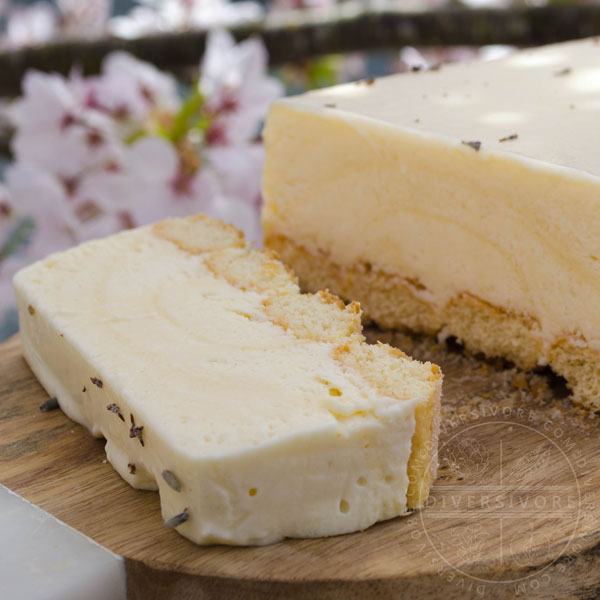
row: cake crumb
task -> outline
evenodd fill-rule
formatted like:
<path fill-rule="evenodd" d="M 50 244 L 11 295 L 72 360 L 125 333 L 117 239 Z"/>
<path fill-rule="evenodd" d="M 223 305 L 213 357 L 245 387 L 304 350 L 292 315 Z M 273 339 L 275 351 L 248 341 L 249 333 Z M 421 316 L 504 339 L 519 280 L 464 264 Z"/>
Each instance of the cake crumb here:
<path fill-rule="evenodd" d="M 520 389 L 529 389 L 527 378 L 525 373 L 519 370 L 514 376 L 511 382 L 514 387 Z"/>

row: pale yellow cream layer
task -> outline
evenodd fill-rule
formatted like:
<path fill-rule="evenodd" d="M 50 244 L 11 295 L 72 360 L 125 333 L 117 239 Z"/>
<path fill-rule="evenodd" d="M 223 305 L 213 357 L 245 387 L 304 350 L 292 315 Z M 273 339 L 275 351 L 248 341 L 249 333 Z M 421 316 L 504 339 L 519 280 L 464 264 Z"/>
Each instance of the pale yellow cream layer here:
<path fill-rule="evenodd" d="M 136 487 L 159 490 L 165 520 L 186 510 L 190 518 L 176 529 L 197 543 L 263 544 L 289 536 L 316 536 L 350 532 L 405 512 L 408 481 L 407 467 L 415 425 L 414 408 L 433 394 L 430 382 L 407 376 L 402 399 L 381 395 L 357 373 L 346 371 L 332 356 L 336 345 L 299 338 L 268 320 L 263 309 L 264 292 L 243 291 L 208 269 L 203 254 L 191 254 L 153 233 L 152 228 L 142 228 L 81 246 L 50 257 L 17 273 L 15 280 L 24 353 L 34 373 L 69 416 L 107 440 L 107 456 L 120 475 Z M 175 475 L 181 489 L 175 490 L 162 474 L 166 469 Z M 133 425 L 144 428 L 139 437 L 131 434 Z M 290 282 L 288 293 L 297 293 L 297 287 Z M 115 404 L 119 412 L 106 409 Z"/>
<path fill-rule="evenodd" d="M 600 297 L 600 168 L 597 124 L 600 117 L 600 45 L 590 40 L 519 53 L 501 61 L 444 67 L 439 71 L 395 76 L 368 83 L 351 84 L 279 101 L 270 110 L 264 135 L 267 153 L 263 187 L 266 204 L 263 219 L 265 235 L 283 234 L 311 250 L 330 251 L 332 260 L 344 266 L 363 260 L 384 270 L 420 281 L 427 288 L 423 298 L 440 307 L 464 291 L 497 305 L 538 319 L 546 348 L 561 336 L 581 333 L 592 347 L 600 350 L 600 313 L 591 299 Z M 479 151 L 462 142 L 482 142 Z M 499 141 L 515 134 L 517 139 Z"/>

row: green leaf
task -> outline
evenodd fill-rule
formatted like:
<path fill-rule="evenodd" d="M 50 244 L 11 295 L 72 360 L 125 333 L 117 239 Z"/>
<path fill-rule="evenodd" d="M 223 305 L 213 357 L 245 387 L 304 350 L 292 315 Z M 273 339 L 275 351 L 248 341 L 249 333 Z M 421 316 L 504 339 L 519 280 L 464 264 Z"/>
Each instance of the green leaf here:
<path fill-rule="evenodd" d="M 203 95 L 200 91 L 198 85 L 194 85 L 191 92 L 185 101 L 176 116 L 172 127 L 167 133 L 166 137 L 175 143 L 185 138 L 189 131 L 196 128 L 204 131 L 208 125 L 209 120 L 204 109 L 204 104 L 205 100 Z"/>
<path fill-rule="evenodd" d="M 340 58 L 336 55 L 330 55 L 325 57 L 311 60 L 307 64 L 307 82 L 310 89 L 333 86 L 338 82 L 338 78 L 337 74 L 340 66 Z"/>
<path fill-rule="evenodd" d="M 7 240 L 0 248 L 0 260 L 8 257 L 17 252 L 20 248 L 28 243 L 35 228 L 35 223 L 32 217 L 24 217 L 17 225 L 9 235 Z"/>
<path fill-rule="evenodd" d="M 180 109 L 174 117 L 172 125 L 166 125 L 158 120 L 149 124 L 144 127 L 133 132 L 124 140 L 126 144 L 130 145 L 142 138 L 149 136 L 160 136 L 176 144 L 180 141 L 186 138 L 189 132 L 195 129 L 204 132 L 210 124 L 211 120 L 205 109 L 204 104 L 205 100 L 203 94 L 199 91 L 199 86 L 195 84 L 184 101 Z"/>
<path fill-rule="evenodd" d="M 124 140 L 127 145 L 130 145 L 134 143 L 140 139 L 148 135 L 148 132 L 143 129 L 141 129 L 134 132 L 128 136 Z"/>

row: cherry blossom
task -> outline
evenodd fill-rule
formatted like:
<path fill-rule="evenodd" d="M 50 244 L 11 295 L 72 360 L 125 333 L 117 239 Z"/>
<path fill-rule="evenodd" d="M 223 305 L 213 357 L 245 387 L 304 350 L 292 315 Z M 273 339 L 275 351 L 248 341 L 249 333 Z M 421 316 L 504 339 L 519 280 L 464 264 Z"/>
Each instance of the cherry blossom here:
<path fill-rule="evenodd" d="M 109 25 L 110 32 L 115 35 L 127 38 L 133 38 L 152 33 L 167 31 L 179 31 L 200 28 L 205 28 L 229 26 L 258 20 L 263 17 L 264 11 L 259 3 L 246 0 L 231 2 L 227 0 L 140 0 L 141 6 L 135 7 L 128 15 L 113 18 Z"/>
<path fill-rule="evenodd" d="M 30 261 L 39 259 L 51 253 L 71 246 L 76 240 L 75 232 L 77 227 L 77 220 L 60 181 L 52 175 L 32 165 L 16 163 L 8 167 L 5 173 L 5 183 L 18 221 L 29 217 L 34 223 L 31 237 L 25 248 L 19 250 L 18 254 L 23 255 Z"/>
<path fill-rule="evenodd" d="M 12 49 L 45 43 L 55 38 L 59 32 L 57 14 L 48 2 L 41 1 L 26 7 L 9 5 L 6 11 L 8 19 L 4 35 L 0 40 L 0 47 Z"/>
<path fill-rule="evenodd" d="M 150 64 L 143 62 L 124 52 L 115 52 L 108 55 L 104 61 L 101 76 L 84 79 L 80 84 L 86 108 L 98 111 L 110 118 L 122 137 L 136 136 L 141 132 L 157 132 L 169 126 L 172 117 L 179 109 L 181 105 L 175 78 L 168 74 L 160 71 Z"/>
<path fill-rule="evenodd" d="M 169 30 L 169 25 L 161 15 L 152 8 L 144 6 L 136 6 L 126 15 L 112 17 L 108 24 L 108 31 L 114 36 L 126 39 L 133 39 L 155 33 L 165 32 Z"/>
<path fill-rule="evenodd" d="M 113 147 L 117 141 L 114 121 L 100 111 L 86 108 L 81 97 L 77 94 L 67 80 L 58 75 L 30 72 L 25 77 L 23 83 L 23 97 L 14 103 L 8 114 L 16 130 L 12 143 L 13 152 L 17 160 L 36 165 L 53 173 L 66 182 L 70 181 L 84 170 L 100 162 L 110 162 L 114 152 Z"/>
<path fill-rule="evenodd" d="M 235 198 L 220 196 L 212 198 L 208 212 L 213 216 L 233 225 L 244 232 L 247 240 L 254 242 L 256 246 L 260 246 L 261 234 L 260 220 L 259 213 L 246 203 Z"/>
<path fill-rule="evenodd" d="M 122 220 L 122 226 L 138 226 L 164 218 L 168 212 L 172 200 L 170 185 L 176 175 L 179 161 L 175 148 L 165 139 L 148 137 L 141 139 L 132 145 L 121 149 L 118 168 L 103 170 L 84 178 L 76 193 L 75 203 L 83 216 L 87 210 L 90 217 L 81 219 L 85 221 L 95 221 L 95 215 L 113 215 Z M 105 220 L 105 227 L 111 223 Z"/>
<path fill-rule="evenodd" d="M 32 71 L 23 79 L 23 95 L 5 110 L 16 131 L 11 144 L 15 160 L 5 171 L 5 187 L 0 187 L 0 248 L 11 249 L 0 256 L 0 310 L 13 302 L 6 281 L 21 266 L 78 243 L 172 216 L 182 216 L 202 212 L 224 219 L 243 229 L 250 240 L 260 240 L 260 177 L 264 151 L 256 139 L 269 102 L 282 92 L 281 86 L 266 74 L 267 58 L 261 42 L 252 39 L 237 45 L 228 33 L 220 31 L 209 34 L 205 59 L 197 83 L 183 99 L 174 77 L 119 51 L 106 57 L 100 74 L 89 78 L 74 70 L 69 77 Z"/>
<path fill-rule="evenodd" d="M 77 38 L 99 37 L 108 33 L 123 38 L 135 38 L 150 34 L 203 28 L 226 27 L 257 21 L 263 18 L 264 10 L 260 3 L 249 0 L 233 1 L 227 0 L 142 0 L 125 15 L 111 17 L 112 0 L 55 0 L 56 7 L 48 0 L 41 0 L 29 6 L 23 7 L 14 0 L 0 0 L 0 15 L 6 13 L 7 23 L 4 34 L 0 33 L 0 47 L 15 48 L 44 44 L 60 37 Z M 310 2 L 327 2 L 330 0 L 306 0 Z"/>
<path fill-rule="evenodd" d="M 261 144 L 256 143 L 247 145 L 227 146 L 218 146 L 210 147 L 205 154 L 209 165 L 219 179 L 219 187 L 226 196 L 240 199 L 249 206 L 259 207 L 261 200 L 261 176 L 264 157 L 264 150 Z"/>
<path fill-rule="evenodd" d="M 56 7 L 46 0 L 41 0 L 29 6 L 24 6 L 4 0 L 0 0 L 0 14 L 5 13 L 7 18 L 6 30 L 0 38 L 0 47 L 11 49 L 44 44 L 60 37 L 99 37 L 105 33 L 110 15 L 113 0 L 56 0 Z"/>
<path fill-rule="evenodd" d="M 208 132 L 210 144 L 235 144 L 251 140 L 258 132 L 259 124 L 271 102 L 283 93 L 283 86 L 279 81 L 266 75 L 267 57 L 263 43 L 257 39 L 249 39 L 237 44 L 229 32 L 218 30 L 211 34 L 201 65 L 200 89 L 205 96 L 207 109 L 217 116 Z"/>
<path fill-rule="evenodd" d="M 154 4 L 165 5 L 165 10 L 169 10 L 169 5 L 172 5 L 171 12 L 179 14 L 184 28 L 205 28 L 219 26 L 231 26 L 260 19 L 264 12 L 260 4 L 246 0 L 233 3 L 223 0 L 170 0 L 149 0 Z"/>
<path fill-rule="evenodd" d="M 55 0 L 60 13 L 60 28 L 61 34 L 70 37 L 99 37 L 104 33 L 112 8 L 112 0 Z"/>

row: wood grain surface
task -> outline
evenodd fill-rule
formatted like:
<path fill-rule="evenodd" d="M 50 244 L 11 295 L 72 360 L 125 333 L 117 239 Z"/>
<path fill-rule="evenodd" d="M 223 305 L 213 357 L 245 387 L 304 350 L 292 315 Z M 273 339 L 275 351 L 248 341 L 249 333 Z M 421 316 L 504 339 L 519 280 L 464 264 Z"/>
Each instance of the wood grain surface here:
<path fill-rule="evenodd" d="M 361 533 L 320 539 L 291 540 L 265 547 L 241 548 L 220 546 L 198 547 L 162 525 L 157 493 L 134 490 L 119 477 L 105 460 L 104 444 L 57 410 L 43 414 L 38 407 L 47 397 L 22 358 L 18 337 L 0 345 L 0 482 L 126 559 L 130 599 L 292 598 L 297 599 L 440 598 L 600 598 L 600 457 L 598 417 L 575 411 L 560 384 L 546 374 L 524 374 L 504 364 L 479 360 L 454 347 L 404 335 L 370 331 L 368 336 L 398 345 L 416 358 L 429 358 L 442 366 L 445 376 L 439 475 L 426 508 L 407 517 L 380 523 Z"/>

